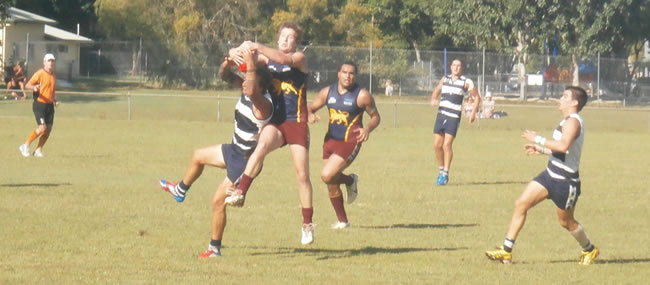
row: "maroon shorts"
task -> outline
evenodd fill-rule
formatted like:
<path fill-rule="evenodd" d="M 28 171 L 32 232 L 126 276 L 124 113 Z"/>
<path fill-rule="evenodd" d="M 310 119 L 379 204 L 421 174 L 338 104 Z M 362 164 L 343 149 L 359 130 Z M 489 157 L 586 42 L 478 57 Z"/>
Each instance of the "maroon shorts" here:
<path fill-rule="evenodd" d="M 332 139 L 326 136 L 323 146 L 323 152 L 322 159 L 328 159 L 333 153 L 345 159 L 348 164 L 352 163 L 358 154 L 361 147 L 361 143 L 357 143 L 357 140 L 350 140 L 346 142 L 342 140 L 338 140 Z"/>
<path fill-rule="evenodd" d="M 286 121 L 280 124 L 272 124 L 282 133 L 284 140 L 284 145 L 298 144 L 303 146 L 307 149 L 309 149 L 309 128 L 306 122 Z"/>

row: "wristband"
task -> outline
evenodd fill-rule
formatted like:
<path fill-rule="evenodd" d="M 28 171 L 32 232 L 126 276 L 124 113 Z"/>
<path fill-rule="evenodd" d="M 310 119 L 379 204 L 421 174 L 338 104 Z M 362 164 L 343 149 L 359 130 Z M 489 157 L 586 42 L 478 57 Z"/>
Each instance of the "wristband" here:
<path fill-rule="evenodd" d="M 545 142 L 546 142 L 546 138 L 543 137 L 538 135 L 539 136 L 536 136 L 534 140 L 536 144 L 539 144 L 540 146 L 544 146 Z"/>

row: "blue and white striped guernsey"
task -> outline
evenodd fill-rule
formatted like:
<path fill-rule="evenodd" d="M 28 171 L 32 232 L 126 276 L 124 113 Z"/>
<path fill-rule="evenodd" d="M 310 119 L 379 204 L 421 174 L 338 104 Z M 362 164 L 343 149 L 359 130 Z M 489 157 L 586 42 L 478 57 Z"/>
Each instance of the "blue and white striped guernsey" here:
<path fill-rule="evenodd" d="M 465 85 L 473 86 L 472 80 L 464 76 L 460 76 L 457 80 L 453 80 L 451 74 L 444 77 L 443 85 L 441 92 L 441 98 L 438 110 L 438 113 L 445 115 L 452 118 L 460 118 L 462 107 L 463 100 L 468 90 L 465 89 Z"/>
<path fill-rule="evenodd" d="M 575 113 L 564 119 L 563 119 L 553 133 L 553 139 L 557 141 L 561 140 L 562 136 L 562 127 L 566 122 L 568 118 L 574 118 L 578 120 L 580 124 L 580 130 L 579 134 L 569 148 L 566 153 L 554 152 L 549 156 L 549 161 L 547 167 L 547 171 L 551 177 L 558 179 L 570 179 L 575 182 L 579 181 L 579 167 L 582 147 L 584 140 L 584 123 L 579 114 Z"/>
<path fill-rule="evenodd" d="M 235 108 L 235 128 L 231 143 L 235 146 L 235 149 L 240 155 L 249 156 L 254 150 L 257 144 L 262 127 L 271 120 L 272 114 L 269 115 L 268 118 L 262 119 L 257 119 L 254 114 L 252 109 L 253 105 L 248 96 L 241 94 Z M 271 102 L 271 96 L 267 91 L 264 95 L 265 99 Z"/>

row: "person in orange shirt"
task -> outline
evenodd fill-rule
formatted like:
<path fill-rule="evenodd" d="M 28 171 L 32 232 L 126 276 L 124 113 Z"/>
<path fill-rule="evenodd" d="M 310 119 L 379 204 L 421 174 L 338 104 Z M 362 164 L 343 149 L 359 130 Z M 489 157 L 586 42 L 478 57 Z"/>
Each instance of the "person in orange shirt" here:
<path fill-rule="evenodd" d="M 35 117 L 38 126 L 29 136 L 24 144 L 20 145 L 19 150 L 24 157 L 30 156 L 30 145 L 36 138 L 40 137 L 37 147 L 33 153 L 34 157 L 43 157 L 42 148 L 48 139 L 52 128 L 54 117 L 54 107 L 59 105 L 55 98 L 56 76 L 54 72 L 55 58 L 53 54 L 48 53 L 44 57 L 44 67 L 36 72 L 26 84 L 26 88 L 34 90 L 34 97 L 33 110 Z"/>

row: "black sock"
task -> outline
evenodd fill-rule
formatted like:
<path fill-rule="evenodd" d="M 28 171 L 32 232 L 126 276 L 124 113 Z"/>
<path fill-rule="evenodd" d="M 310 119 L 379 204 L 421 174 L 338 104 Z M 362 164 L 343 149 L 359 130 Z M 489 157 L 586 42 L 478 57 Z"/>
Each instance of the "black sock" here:
<path fill-rule="evenodd" d="M 178 185 L 180 189 L 184 191 L 188 191 L 190 187 L 190 186 L 184 184 L 183 180 L 180 180 L 179 184 Z"/>
<path fill-rule="evenodd" d="M 210 244 L 212 247 L 220 248 L 221 246 L 221 240 L 212 240 L 211 239 Z"/>

